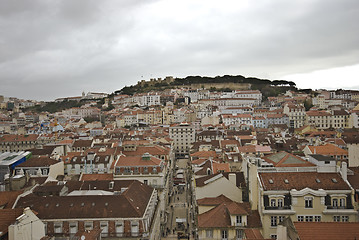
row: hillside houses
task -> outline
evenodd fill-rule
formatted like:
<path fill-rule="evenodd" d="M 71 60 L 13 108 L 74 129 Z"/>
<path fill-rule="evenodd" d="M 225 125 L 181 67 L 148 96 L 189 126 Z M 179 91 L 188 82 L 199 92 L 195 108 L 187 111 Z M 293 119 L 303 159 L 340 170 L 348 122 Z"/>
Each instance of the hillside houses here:
<path fill-rule="evenodd" d="M 359 164 L 359 138 L 357 110 L 352 104 L 359 101 L 354 92 L 330 92 L 320 91 L 316 94 L 291 91 L 272 97 L 265 96 L 258 90 L 236 90 L 224 92 L 217 89 L 195 89 L 179 86 L 175 89 L 129 94 L 115 94 L 97 102 L 93 99 L 80 107 L 66 109 L 53 113 L 44 113 L 0 114 L 0 170 L 0 208 L 12 209 L 15 214 L 26 213 L 40 223 L 42 237 L 53 238 L 72 238 L 87 233 L 102 239 L 154 239 L 185 236 L 191 239 L 289 239 L 290 229 L 297 229 L 295 234 L 301 235 L 305 226 L 338 226 L 345 223 L 356 224 L 358 220 L 359 200 L 358 170 Z M 10 219 L 6 234 L 21 226 L 16 220 L 20 215 Z M 162 82 L 155 79 L 151 86 Z"/>

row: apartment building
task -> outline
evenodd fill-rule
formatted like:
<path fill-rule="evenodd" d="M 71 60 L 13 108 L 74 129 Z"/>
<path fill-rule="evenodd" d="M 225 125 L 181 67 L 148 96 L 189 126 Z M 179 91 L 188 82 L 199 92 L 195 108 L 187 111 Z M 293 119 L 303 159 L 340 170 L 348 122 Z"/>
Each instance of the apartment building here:
<path fill-rule="evenodd" d="M 326 111 L 322 110 L 320 111 L 310 111 L 306 112 L 305 119 L 305 124 L 313 126 L 320 130 L 327 129 L 331 127 L 332 121 L 332 114 Z"/>
<path fill-rule="evenodd" d="M 158 188 L 163 188 L 165 183 L 166 168 L 165 161 L 153 156 L 148 153 L 145 153 L 141 156 L 127 156 L 121 155 L 118 159 L 114 164 L 114 179 L 137 180 L 147 185 Z"/>
<path fill-rule="evenodd" d="M 193 142 L 195 142 L 195 130 L 193 126 L 189 124 L 184 122 L 185 123 L 176 124 L 170 127 L 169 132 L 171 140 L 172 138 L 173 140 L 172 147 L 174 151 L 177 156 L 181 156 L 183 157 L 189 154 L 189 151 Z"/>
<path fill-rule="evenodd" d="M 24 151 L 28 149 L 35 148 L 38 143 L 38 141 L 39 135 L 35 134 L 22 135 L 16 134 L 8 134 L 0 136 L 0 151 L 1 153 L 8 152 L 15 152 Z"/>
<path fill-rule="evenodd" d="M 339 173 L 298 172 L 258 172 L 259 184 L 259 204 L 258 209 L 262 218 L 264 238 L 276 238 L 277 225 L 287 217 L 290 217 L 292 221 L 305 222 L 356 222 L 357 212 L 353 206 L 353 194 L 350 186 L 342 177 Z"/>
<path fill-rule="evenodd" d="M 155 211 L 157 203 L 157 191 L 149 186 L 135 180 L 131 181 L 118 181 L 68 181 L 62 184 L 52 183 L 48 183 L 38 187 L 33 190 L 33 194 L 21 197 L 16 203 L 16 208 L 23 208 L 30 207 L 37 213 L 37 217 L 45 224 L 45 233 L 51 237 L 72 239 L 77 232 L 86 231 L 90 231 L 94 229 L 101 229 L 101 239 L 120 239 L 148 239 L 151 232 L 151 224 Z"/>
<path fill-rule="evenodd" d="M 303 126 L 305 122 L 305 109 L 303 105 L 295 104 L 286 104 L 283 109 L 283 113 L 285 113 L 289 118 L 289 127 L 292 128 L 299 128 Z"/>

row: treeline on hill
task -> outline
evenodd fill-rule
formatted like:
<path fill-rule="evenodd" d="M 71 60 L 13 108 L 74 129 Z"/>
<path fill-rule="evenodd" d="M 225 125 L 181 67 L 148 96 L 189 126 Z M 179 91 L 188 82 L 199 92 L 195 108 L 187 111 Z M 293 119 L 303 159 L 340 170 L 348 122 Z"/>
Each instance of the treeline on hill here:
<path fill-rule="evenodd" d="M 32 107 L 26 108 L 24 109 L 25 113 L 26 111 L 43 112 L 47 112 L 54 113 L 58 111 L 75 107 L 80 107 L 86 103 L 86 102 L 73 101 L 63 100 L 65 101 L 57 102 L 47 102 L 41 105 L 37 105 Z"/>
<path fill-rule="evenodd" d="M 100 98 L 102 99 L 83 99 L 79 101 L 70 100 L 66 100 L 58 102 L 46 102 L 40 105 L 38 105 L 31 107 L 25 108 L 24 111 L 26 112 L 30 111 L 31 112 L 46 112 L 53 113 L 72 108 L 76 107 L 80 107 L 90 102 L 96 101 L 97 103 L 93 105 L 93 106 L 101 109 L 103 105 L 105 102 L 105 98 Z M 115 108 L 110 102 L 107 108 L 101 110 L 105 111 L 109 111 Z M 110 94 L 107 98 L 113 98 L 114 94 Z"/>
<path fill-rule="evenodd" d="M 226 75 L 223 76 L 210 77 L 192 76 L 188 76 L 185 78 L 177 78 L 169 84 L 163 81 L 162 82 L 158 82 L 152 85 L 146 82 L 144 85 L 140 86 L 139 84 L 131 86 L 127 86 L 115 92 L 117 94 L 123 94 L 132 95 L 135 93 L 148 92 L 154 90 L 162 90 L 175 87 L 176 86 L 181 86 L 193 84 L 224 83 L 247 83 L 251 84 L 251 90 L 260 90 L 265 98 L 272 96 L 276 96 L 289 90 L 297 90 L 295 83 L 291 81 L 281 80 L 275 80 L 273 81 L 265 79 L 260 79 L 252 77 L 247 78 L 243 76 L 239 75 L 236 76 Z"/>

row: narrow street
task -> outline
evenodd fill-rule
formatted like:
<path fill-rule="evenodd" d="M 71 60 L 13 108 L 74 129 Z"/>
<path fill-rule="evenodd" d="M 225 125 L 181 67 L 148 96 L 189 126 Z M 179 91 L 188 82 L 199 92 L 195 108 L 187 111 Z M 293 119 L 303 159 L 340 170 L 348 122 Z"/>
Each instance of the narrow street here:
<path fill-rule="evenodd" d="M 192 201 L 191 178 L 192 176 L 188 159 L 179 159 L 175 162 L 172 176 L 173 176 L 172 182 L 175 183 L 171 186 L 169 186 L 168 195 L 169 193 L 169 201 L 168 205 L 166 209 L 167 216 L 164 225 L 162 233 L 162 239 L 194 239 L 195 233 L 194 221 L 193 214 L 194 210 L 192 206 Z"/>

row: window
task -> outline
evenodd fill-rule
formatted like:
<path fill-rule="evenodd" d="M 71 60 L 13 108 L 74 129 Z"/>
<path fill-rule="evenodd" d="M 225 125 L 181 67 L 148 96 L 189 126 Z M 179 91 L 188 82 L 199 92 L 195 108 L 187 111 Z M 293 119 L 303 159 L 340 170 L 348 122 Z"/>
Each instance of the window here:
<path fill-rule="evenodd" d="M 333 198 L 332 203 L 333 208 L 334 207 L 338 207 L 338 199 L 337 198 Z"/>
<path fill-rule="evenodd" d="M 213 238 L 213 230 L 206 230 L 206 238 Z"/>
<path fill-rule="evenodd" d="M 271 199 L 270 201 L 270 205 L 271 207 L 275 207 L 276 205 L 276 199 Z"/>
<path fill-rule="evenodd" d="M 242 216 L 238 215 L 236 217 L 236 225 L 241 225 L 242 223 Z"/>
<path fill-rule="evenodd" d="M 343 198 L 340 198 L 339 201 L 339 206 L 341 207 L 345 207 L 345 200 L 347 199 Z"/>
<path fill-rule="evenodd" d="M 313 222 L 313 216 L 305 216 L 305 221 L 308 222 Z"/>
<path fill-rule="evenodd" d="M 349 220 L 349 216 L 342 216 L 342 222 L 348 222 Z"/>
<path fill-rule="evenodd" d="M 279 199 L 278 200 L 278 207 L 283 207 L 283 199 L 281 198 Z"/>
<path fill-rule="evenodd" d="M 54 233 L 62 233 L 63 229 L 62 224 L 62 222 L 55 222 L 54 225 Z"/>
<path fill-rule="evenodd" d="M 139 223 L 137 221 L 133 221 L 132 223 L 131 221 L 131 235 L 134 236 L 138 236 L 139 230 Z"/>
<path fill-rule="evenodd" d="M 222 240 L 227 240 L 228 239 L 228 235 L 227 230 L 222 230 Z"/>
<path fill-rule="evenodd" d="M 304 198 L 305 202 L 305 208 L 313 208 L 313 198 L 311 197 L 306 197 Z"/>
<path fill-rule="evenodd" d="M 117 237 L 121 237 L 122 236 L 124 231 L 124 227 L 123 222 L 116 222 L 116 226 L 115 224 L 116 230 L 116 235 Z"/>
<path fill-rule="evenodd" d="M 304 216 L 297 216 L 298 223 L 299 222 L 304 222 Z"/>
<path fill-rule="evenodd" d="M 70 235 L 76 234 L 78 230 L 78 227 L 77 222 L 69 222 L 69 231 Z"/>
<path fill-rule="evenodd" d="M 101 234 L 102 237 L 107 237 L 108 235 L 108 222 L 106 221 L 101 221 L 100 223 L 100 227 L 102 231 Z"/>
<path fill-rule="evenodd" d="M 237 229 L 236 232 L 236 239 L 239 239 L 237 240 L 242 239 L 243 239 L 244 235 L 244 234 L 243 230 L 239 229 Z"/>
<path fill-rule="evenodd" d="M 47 235 L 48 227 L 48 223 L 46 222 L 44 222 L 45 235 Z"/>
<path fill-rule="evenodd" d="M 86 230 L 92 230 L 93 228 L 93 222 L 91 221 L 86 221 L 84 224 L 85 231 Z"/>
<path fill-rule="evenodd" d="M 340 216 L 333 216 L 333 221 L 336 222 L 340 222 Z"/>
<path fill-rule="evenodd" d="M 315 216 L 314 219 L 315 222 L 321 222 L 321 216 Z"/>
<path fill-rule="evenodd" d="M 286 216 L 278 216 L 278 219 L 279 223 L 283 221 L 284 221 L 285 217 Z"/>
<path fill-rule="evenodd" d="M 277 216 L 271 216 L 271 226 L 273 227 L 277 226 Z"/>
<path fill-rule="evenodd" d="M 272 239 L 277 239 L 277 235 L 273 234 L 271 234 L 270 237 Z"/>

